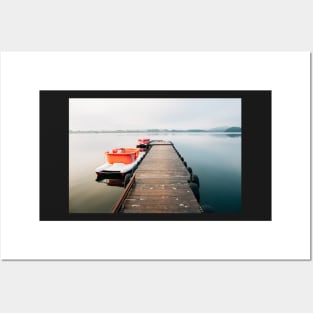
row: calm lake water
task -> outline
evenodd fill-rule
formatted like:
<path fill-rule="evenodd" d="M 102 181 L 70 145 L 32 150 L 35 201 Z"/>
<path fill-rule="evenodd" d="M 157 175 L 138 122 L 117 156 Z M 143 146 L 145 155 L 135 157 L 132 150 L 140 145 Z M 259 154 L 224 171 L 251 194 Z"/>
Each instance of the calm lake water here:
<path fill-rule="evenodd" d="M 105 162 L 104 152 L 117 147 L 135 147 L 138 138 L 149 138 L 153 140 L 161 139 L 172 141 L 177 149 L 184 158 L 188 165 L 199 178 L 200 182 L 200 203 L 205 211 L 213 211 L 219 213 L 236 213 L 241 209 L 241 136 L 233 134 L 213 133 L 148 133 L 133 133 L 129 134 L 121 133 L 102 133 L 80 134 L 69 134 L 69 201 L 70 213 L 110 213 L 113 206 L 116 202 L 124 188 L 119 186 L 109 186 L 103 181 L 97 183 L 94 169 Z"/>

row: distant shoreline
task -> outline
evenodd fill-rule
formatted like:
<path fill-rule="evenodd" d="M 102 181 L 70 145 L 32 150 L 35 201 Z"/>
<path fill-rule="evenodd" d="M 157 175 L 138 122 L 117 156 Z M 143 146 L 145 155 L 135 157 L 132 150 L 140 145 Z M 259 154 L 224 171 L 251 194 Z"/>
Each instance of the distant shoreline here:
<path fill-rule="evenodd" d="M 227 133 L 225 134 L 230 133 L 229 131 L 222 131 L 204 130 L 123 130 L 97 131 L 93 130 L 87 131 L 75 131 L 71 130 L 68 132 L 73 134 L 86 133 Z M 241 131 L 231 131 L 231 134 L 232 133 L 236 133 L 241 134 Z"/>

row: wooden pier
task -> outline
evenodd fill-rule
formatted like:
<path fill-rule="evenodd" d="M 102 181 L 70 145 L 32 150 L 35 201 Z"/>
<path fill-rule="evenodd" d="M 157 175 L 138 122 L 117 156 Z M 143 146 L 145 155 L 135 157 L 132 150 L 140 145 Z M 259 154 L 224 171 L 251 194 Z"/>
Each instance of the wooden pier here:
<path fill-rule="evenodd" d="M 190 173 L 182 160 L 179 156 L 172 143 L 167 141 L 151 141 L 149 150 L 146 155 L 135 172 L 124 193 L 121 197 L 119 202 L 113 211 L 117 213 L 201 213 L 202 210 L 189 184 L 190 178 Z"/>

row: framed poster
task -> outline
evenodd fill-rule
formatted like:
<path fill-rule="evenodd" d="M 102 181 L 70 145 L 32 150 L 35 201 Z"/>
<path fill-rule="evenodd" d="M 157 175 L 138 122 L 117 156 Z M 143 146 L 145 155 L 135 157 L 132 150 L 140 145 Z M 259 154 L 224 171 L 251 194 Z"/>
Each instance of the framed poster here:
<path fill-rule="evenodd" d="M 271 91 L 40 91 L 40 220 L 235 220 L 271 220 Z M 122 166 L 119 161 L 110 163 L 104 159 L 105 149 L 115 151 L 114 147 L 122 144 L 135 148 L 138 138 L 148 138 L 150 142 L 146 145 L 138 145 L 139 157 Z M 106 158 L 125 156 L 125 151 L 121 154 L 106 152 Z M 132 186 L 125 186 L 128 178 L 134 177 Z M 62 151 L 56 160 L 51 151 Z M 96 163 L 106 162 L 95 171 Z M 118 172 L 117 167 L 127 168 Z M 55 191 L 51 199 L 51 190 Z M 165 151 L 161 156 L 159 150 Z"/>
<path fill-rule="evenodd" d="M 2 187 L 1 210 L 1 257 L 5 259 L 200 259 L 204 260 L 261 259 L 310 259 L 310 254 L 310 116 L 310 54 L 305 52 L 265 53 L 189 53 L 140 53 L 82 52 L 70 53 L 8 52 L 1 54 L 1 115 Z M 118 152 L 113 149 L 141 149 L 138 139 L 150 139 L 141 164 L 126 172 L 135 183 L 127 192 L 138 192 L 123 199 L 121 206 L 114 213 L 108 202 L 117 202 L 124 193 L 128 184 L 110 186 L 110 177 L 97 181 L 97 168 L 101 166 L 101 174 L 107 173 L 108 156 L 134 158 L 128 163 L 118 162 L 130 167 L 139 155 L 139 150 Z M 156 146 L 161 143 L 164 157 L 156 162 Z M 163 183 L 164 175 L 168 177 L 169 182 Z M 199 207 L 199 212 L 189 211 Z M 192 197 L 185 198 L 187 191 Z"/>

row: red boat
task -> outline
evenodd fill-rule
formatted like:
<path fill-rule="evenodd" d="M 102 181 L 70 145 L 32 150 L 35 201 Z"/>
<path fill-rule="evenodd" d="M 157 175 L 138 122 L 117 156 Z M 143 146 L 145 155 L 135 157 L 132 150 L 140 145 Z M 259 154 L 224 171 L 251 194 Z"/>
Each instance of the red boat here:
<path fill-rule="evenodd" d="M 150 139 L 148 138 L 140 138 L 142 139 L 138 139 L 138 141 L 137 148 L 146 149 L 148 146 L 150 142 Z M 142 150 L 140 151 L 144 151 L 146 150 Z"/>
<path fill-rule="evenodd" d="M 138 144 L 147 144 L 145 145 L 149 144 L 150 140 L 149 138 L 141 138 L 143 139 L 138 139 Z"/>

